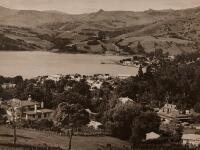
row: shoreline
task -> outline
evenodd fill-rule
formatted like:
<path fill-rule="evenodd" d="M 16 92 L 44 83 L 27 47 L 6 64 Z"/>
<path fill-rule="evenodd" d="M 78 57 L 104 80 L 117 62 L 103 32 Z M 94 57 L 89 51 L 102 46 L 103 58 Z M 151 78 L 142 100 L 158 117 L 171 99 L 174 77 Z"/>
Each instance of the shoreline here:
<path fill-rule="evenodd" d="M 127 57 L 131 57 L 135 55 L 130 55 L 132 54 L 128 55 L 114 54 L 108 54 L 94 53 L 72 53 L 68 52 L 70 53 L 62 52 L 55 52 L 47 50 L 0 50 L 0 54 L 2 52 L 44 52 L 56 54 L 67 54 L 80 55 L 78 54 L 85 55 L 94 55 L 109 56 L 116 56 Z"/>

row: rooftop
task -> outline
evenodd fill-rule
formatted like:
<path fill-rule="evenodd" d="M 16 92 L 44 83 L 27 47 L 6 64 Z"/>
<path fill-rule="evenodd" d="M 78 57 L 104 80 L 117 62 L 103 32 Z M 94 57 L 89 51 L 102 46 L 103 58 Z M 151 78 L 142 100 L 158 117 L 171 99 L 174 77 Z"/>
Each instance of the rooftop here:
<path fill-rule="evenodd" d="M 22 107 L 27 106 L 32 106 L 36 104 L 38 104 L 40 103 L 35 101 L 31 101 L 25 100 L 27 101 L 21 101 L 21 105 Z"/>
<path fill-rule="evenodd" d="M 28 111 L 24 113 L 30 115 L 36 114 L 43 113 L 51 113 L 55 110 L 47 109 L 41 109 L 39 110 L 35 111 L 37 112 L 33 111 Z"/>
<path fill-rule="evenodd" d="M 120 100 L 118 101 L 120 101 L 124 104 L 128 102 L 133 102 L 133 100 L 127 97 L 122 97 L 118 99 Z"/>
<path fill-rule="evenodd" d="M 11 99 L 8 103 L 14 106 L 22 107 L 29 106 L 34 106 L 36 103 L 37 105 L 40 104 L 39 102 L 31 100 L 21 100 L 16 98 L 12 98 L 14 99 Z"/>
<path fill-rule="evenodd" d="M 189 140 L 196 140 L 200 141 L 200 135 L 196 134 L 183 134 L 182 139 Z"/>

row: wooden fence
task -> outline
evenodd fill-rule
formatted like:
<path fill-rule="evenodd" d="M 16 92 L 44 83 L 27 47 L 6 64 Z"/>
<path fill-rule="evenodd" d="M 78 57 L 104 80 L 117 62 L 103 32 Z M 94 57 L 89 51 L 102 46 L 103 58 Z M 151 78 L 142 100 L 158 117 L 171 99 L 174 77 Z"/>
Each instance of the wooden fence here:
<path fill-rule="evenodd" d="M 91 131 L 88 127 L 88 129 L 85 129 L 81 131 L 77 131 L 79 130 L 75 129 L 73 135 L 76 136 L 111 136 L 111 132 L 107 132 L 102 130 L 92 130 L 91 128 Z M 43 130 L 28 128 L 19 128 L 17 129 L 22 129 L 27 131 L 36 132 L 40 132 L 44 133 L 48 135 L 57 135 L 55 134 L 62 136 L 66 136 L 68 135 L 67 130 L 66 130 L 62 132 L 57 132 L 49 130 Z M 6 126 L 9 128 L 11 127 Z"/>
<path fill-rule="evenodd" d="M 6 143 L 4 144 L 0 143 L 0 150 L 64 150 L 59 147 L 50 147 L 46 145 L 47 146 L 35 145 L 27 145 L 17 144 L 13 145 L 15 144 Z"/>
<path fill-rule="evenodd" d="M 128 146 L 119 147 L 113 146 L 110 144 L 105 145 L 107 146 L 99 145 L 98 146 L 97 150 L 200 150 L 200 147 L 195 147 L 180 145 L 175 145 L 171 144 L 173 145 L 159 144 L 136 144 L 128 147 Z"/>

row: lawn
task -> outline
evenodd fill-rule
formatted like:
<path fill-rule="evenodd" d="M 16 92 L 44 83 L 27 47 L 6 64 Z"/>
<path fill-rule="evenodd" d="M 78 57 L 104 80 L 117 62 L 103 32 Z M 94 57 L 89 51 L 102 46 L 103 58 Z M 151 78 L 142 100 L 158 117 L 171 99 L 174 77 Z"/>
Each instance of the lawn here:
<path fill-rule="evenodd" d="M 41 145 L 46 144 L 49 146 L 60 147 L 67 150 L 69 138 L 66 136 L 60 136 L 62 135 L 44 133 L 39 131 L 32 131 L 20 129 L 17 129 L 17 133 L 18 137 L 17 139 L 17 143 L 22 144 L 38 145 L 39 144 Z M 100 145 L 104 145 L 111 144 L 114 146 L 119 147 L 128 146 L 128 142 L 120 140 L 116 138 L 108 137 L 87 137 L 77 136 L 73 136 L 72 143 L 72 149 L 75 150 L 97 150 L 99 144 Z M 13 130 L 4 126 L 0 126 L 0 143 L 12 143 L 13 137 L 12 138 Z"/>

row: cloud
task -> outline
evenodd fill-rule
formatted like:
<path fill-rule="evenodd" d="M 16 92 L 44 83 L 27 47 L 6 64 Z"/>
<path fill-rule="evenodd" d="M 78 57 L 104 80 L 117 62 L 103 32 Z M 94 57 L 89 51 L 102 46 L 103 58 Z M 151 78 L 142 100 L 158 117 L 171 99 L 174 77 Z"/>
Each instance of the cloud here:
<path fill-rule="evenodd" d="M 99 9 L 112 10 L 126 10 L 137 11 L 146 10 L 150 8 L 155 9 L 167 9 L 171 8 L 175 9 L 179 9 L 191 7 L 195 7 L 199 5 L 200 5 L 200 0 L 0 0 L 0 5 L 5 6 L 11 8 L 20 9 L 24 9 L 45 10 L 57 10 L 66 12 L 71 13 L 82 13 L 95 11 Z"/>

